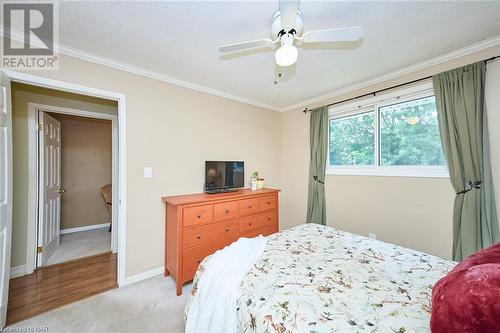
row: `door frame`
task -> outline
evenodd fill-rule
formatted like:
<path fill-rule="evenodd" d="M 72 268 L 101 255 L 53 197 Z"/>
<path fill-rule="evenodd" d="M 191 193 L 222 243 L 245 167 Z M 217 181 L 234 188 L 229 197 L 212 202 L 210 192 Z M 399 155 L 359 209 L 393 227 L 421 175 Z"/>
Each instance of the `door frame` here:
<path fill-rule="evenodd" d="M 3 246 L 0 246 L 0 257 L 4 257 L 0 263 L 3 267 L 0 270 L 0 331 L 5 327 L 8 302 L 10 273 L 10 266 L 12 242 L 12 228 L 13 192 L 13 134 L 12 111 L 11 84 L 10 79 L 5 82 L 6 88 L 0 85 L 0 89 L 3 90 L 4 106 L 6 110 L 5 115 L 5 149 L 6 161 L 1 155 L 3 167 L 5 171 L 5 175 L 0 175 L 0 177 L 4 177 L 5 187 L 4 197 L 5 211 L 2 208 L 1 217 L 5 225 L 5 234 L 0 234 L 0 237 L 3 237 Z M 0 81 L 3 85 L 4 78 L 1 74 Z M 6 271 L 1 271 L 3 268 Z"/>
<path fill-rule="evenodd" d="M 118 158 L 117 166 L 118 170 L 117 180 L 118 190 L 115 196 L 117 212 L 116 216 L 117 240 L 118 259 L 117 270 L 117 282 L 119 287 L 126 285 L 126 279 L 125 275 L 126 269 L 126 209 L 127 205 L 126 196 L 126 107 L 126 95 L 122 93 L 105 90 L 63 81 L 55 80 L 26 73 L 1 69 L 12 81 L 53 89 L 107 99 L 114 100 L 118 103 L 117 129 L 118 133 Z"/>
<path fill-rule="evenodd" d="M 119 172 L 118 167 L 118 132 L 117 115 L 47 105 L 36 103 L 28 103 L 28 207 L 27 239 L 26 256 L 26 274 L 31 274 L 37 267 L 41 267 L 40 253 L 37 257 L 36 249 L 38 245 L 38 239 L 37 234 L 42 224 L 42 217 L 38 214 L 40 202 L 39 201 L 41 188 L 40 186 L 39 167 L 43 157 L 39 154 L 39 133 L 38 126 L 39 112 L 44 112 L 71 115 L 95 119 L 110 120 L 112 124 L 112 184 L 118 189 L 118 176 Z M 112 198 L 112 216 L 111 225 L 117 226 L 112 228 L 111 241 L 111 249 L 113 253 L 118 253 L 118 248 L 117 243 L 119 226 L 117 217 L 119 204 L 115 194 Z"/>

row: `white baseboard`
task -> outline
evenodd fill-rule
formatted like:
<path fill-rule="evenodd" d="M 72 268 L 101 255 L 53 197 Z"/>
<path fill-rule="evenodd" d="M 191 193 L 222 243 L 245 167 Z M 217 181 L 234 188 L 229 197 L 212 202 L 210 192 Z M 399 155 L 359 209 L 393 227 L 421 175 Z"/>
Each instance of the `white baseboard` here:
<path fill-rule="evenodd" d="M 109 228 L 110 224 L 111 223 L 104 223 L 102 224 L 90 225 L 88 226 L 80 227 L 65 229 L 60 230 L 60 234 L 62 235 L 72 233 L 78 232 L 92 230 L 94 229 L 107 228 L 105 227 Z"/>
<path fill-rule="evenodd" d="M 10 279 L 20 277 L 26 275 L 26 266 L 24 265 L 20 265 L 22 266 L 12 267 L 10 269 Z"/>
<path fill-rule="evenodd" d="M 154 277 L 160 275 L 164 273 L 164 266 L 162 266 L 157 268 L 141 273 L 128 277 L 126 277 L 124 282 L 119 285 L 119 287 L 122 287 L 135 283 Z"/>

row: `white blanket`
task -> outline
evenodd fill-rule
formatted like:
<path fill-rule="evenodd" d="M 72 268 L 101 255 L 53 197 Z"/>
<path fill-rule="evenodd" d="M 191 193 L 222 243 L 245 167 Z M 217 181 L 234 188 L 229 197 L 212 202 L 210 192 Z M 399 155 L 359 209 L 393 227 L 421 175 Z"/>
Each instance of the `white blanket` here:
<path fill-rule="evenodd" d="M 264 236 L 260 236 L 255 238 L 241 238 L 229 246 L 213 254 L 204 265 L 205 271 L 198 281 L 198 292 L 197 296 L 190 305 L 187 316 L 185 333 L 233 333 L 237 331 L 236 314 L 236 303 L 240 286 L 243 279 L 255 262 L 261 255 L 265 248 L 267 240 Z"/>

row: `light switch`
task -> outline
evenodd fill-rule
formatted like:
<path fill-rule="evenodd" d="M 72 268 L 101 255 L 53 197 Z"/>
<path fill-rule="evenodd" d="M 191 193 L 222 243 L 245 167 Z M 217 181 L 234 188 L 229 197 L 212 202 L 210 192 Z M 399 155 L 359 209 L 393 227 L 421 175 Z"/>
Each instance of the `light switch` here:
<path fill-rule="evenodd" d="M 153 176 L 153 172 L 152 167 L 144 167 L 144 178 L 152 178 Z"/>

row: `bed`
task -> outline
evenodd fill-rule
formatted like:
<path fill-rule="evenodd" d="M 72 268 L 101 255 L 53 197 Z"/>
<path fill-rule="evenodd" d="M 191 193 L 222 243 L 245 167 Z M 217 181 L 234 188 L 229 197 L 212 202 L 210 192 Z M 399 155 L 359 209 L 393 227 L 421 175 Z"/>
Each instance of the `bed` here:
<path fill-rule="evenodd" d="M 237 332 L 275 332 L 284 333 L 307 332 L 396 332 L 400 333 L 429 332 L 430 308 L 432 285 L 452 269 L 456 263 L 416 251 L 327 227 L 314 224 L 306 224 L 270 236 L 262 253 L 242 280 L 236 298 L 235 313 Z M 193 287 L 186 308 L 187 316 L 191 302 L 199 296 L 198 283 L 209 262 L 208 257 L 200 266 L 193 283 Z"/>

